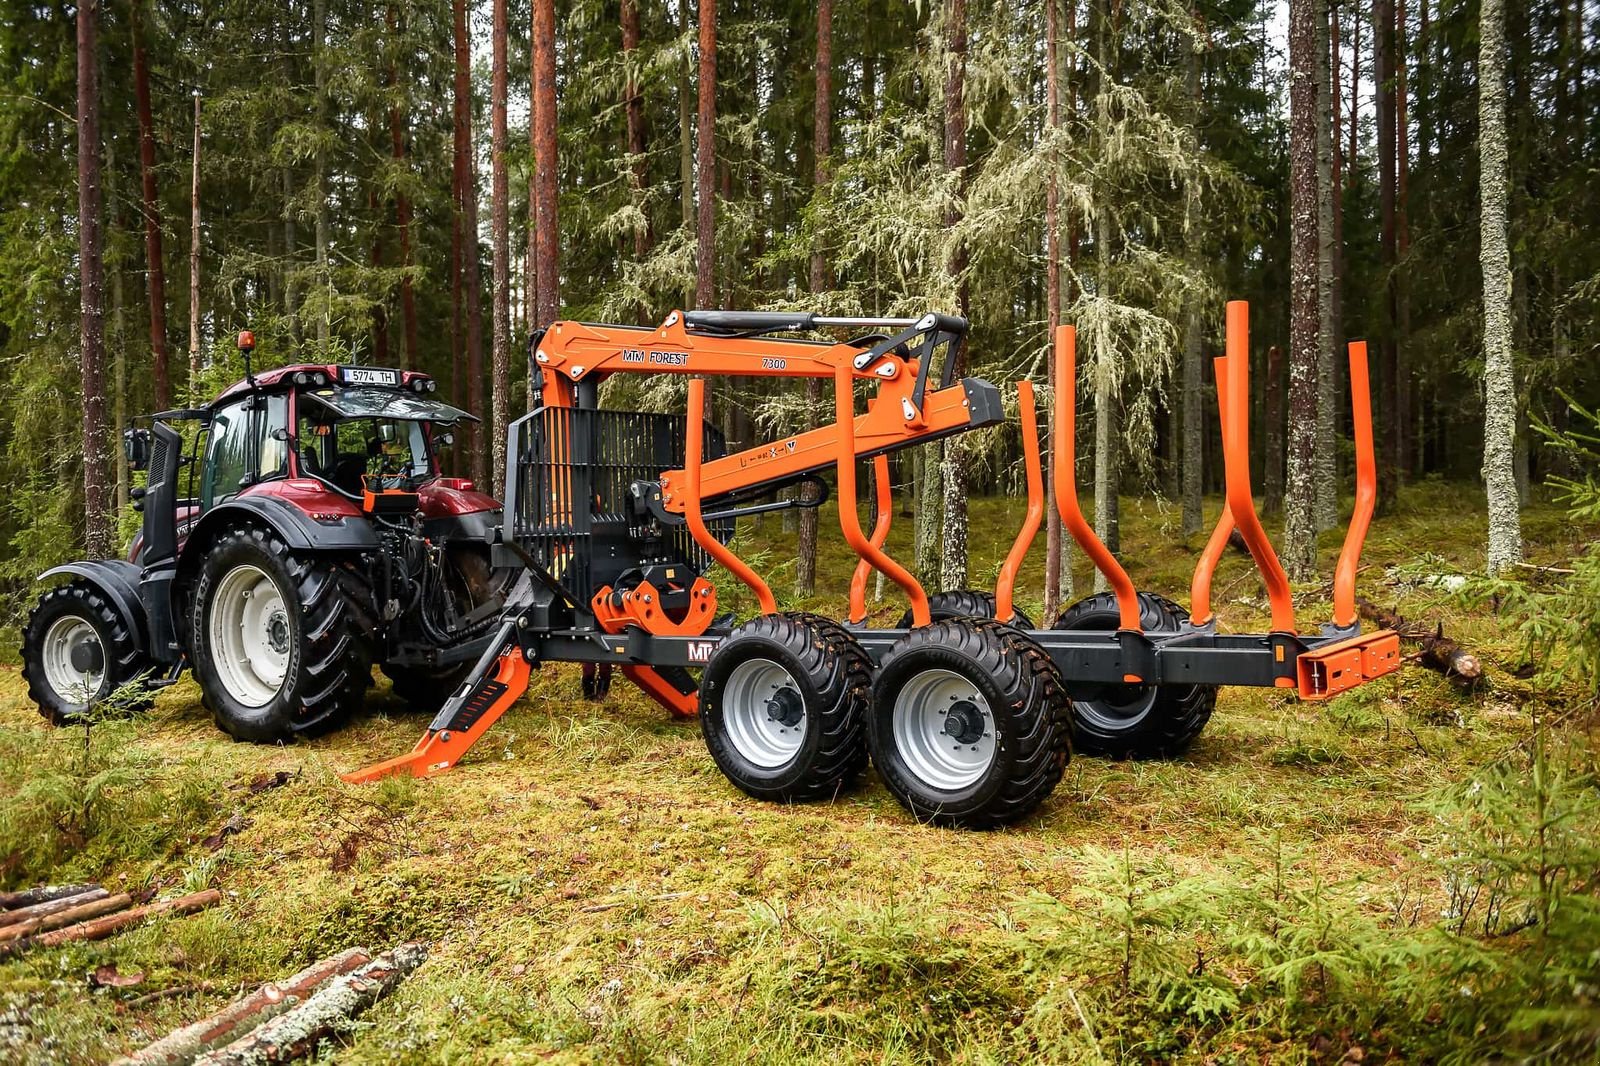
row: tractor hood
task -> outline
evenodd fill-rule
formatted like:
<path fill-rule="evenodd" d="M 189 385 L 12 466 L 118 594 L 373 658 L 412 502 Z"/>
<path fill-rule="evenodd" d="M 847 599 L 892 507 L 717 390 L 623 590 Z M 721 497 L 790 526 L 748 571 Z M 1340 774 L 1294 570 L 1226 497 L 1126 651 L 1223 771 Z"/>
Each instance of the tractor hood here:
<path fill-rule="evenodd" d="M 338 418 L 375 418 L 422 422 L 444 425 L 465 421 L 478 422 L 478 418 L 470 413 L 431 398 L 393 389 L 373 386 L 343 386 L 301 391 L 301 401 L 311 401 L 325 408 Z"/>

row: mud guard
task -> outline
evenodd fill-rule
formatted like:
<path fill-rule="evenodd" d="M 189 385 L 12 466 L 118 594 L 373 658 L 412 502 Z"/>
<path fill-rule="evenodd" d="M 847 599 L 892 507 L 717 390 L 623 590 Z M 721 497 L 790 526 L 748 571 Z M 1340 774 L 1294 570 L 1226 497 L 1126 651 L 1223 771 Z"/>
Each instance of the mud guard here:
<path fill-rule="evenodd" d="M 138 650 L 145 655 L 149 653 L 149 623 L 139 594 L 140 566 L 125 560 L 109 559 L 74 562 L 52 568 L 39 575 L 37 581 L 68 575 L 86 580 L 109 599 L 115 607 L 122 621 L 134 637 Z"/>

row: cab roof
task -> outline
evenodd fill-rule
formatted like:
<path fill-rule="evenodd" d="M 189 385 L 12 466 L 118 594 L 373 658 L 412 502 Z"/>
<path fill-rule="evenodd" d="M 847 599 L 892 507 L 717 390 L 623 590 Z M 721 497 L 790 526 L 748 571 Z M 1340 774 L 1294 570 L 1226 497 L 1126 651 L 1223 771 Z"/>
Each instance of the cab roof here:
<path fill-rule="evenodd" d="M 322 373 L 332 382 L 340 382 L 342 371 L 381 371 L 398 375 L 398 388 L 409 389 L 414 380 L 431 380 L 431 375 L 417 371 L 374 367 L 362 367 L 334 364 L 294 364 L 259 372 L 254 375 L 257 388 L 264 390 L 294 384 L 294 375 Z M 249 391 L 248 381 L 240 380 L 226 389 L 213 400 L 209 406 L 214 407 L 226 401 Z"/>

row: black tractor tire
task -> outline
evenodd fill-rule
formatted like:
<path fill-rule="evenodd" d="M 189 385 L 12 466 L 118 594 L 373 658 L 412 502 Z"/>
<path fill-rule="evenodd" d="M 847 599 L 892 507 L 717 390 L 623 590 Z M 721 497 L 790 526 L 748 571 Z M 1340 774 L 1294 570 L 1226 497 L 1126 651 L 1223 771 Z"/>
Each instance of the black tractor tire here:
<path fill-rule="evenodd" d="M 1201 733 L 1214 711 L 1218 688 L 1214 685 L 1113 684 L 1081 690 L 1069 685 L 1073 709 L 1074 747 L 1077 753 L 1113 759 L 1163 759 L 1181 756 Z M 1057 630 L 1115 631 L 1120 625 L 1120 614 L 1114 593 L 1104 591 L 1079 601 L 1063 612 L 1053 627 Z M 1140 620 L 1143 631 L 1154 633 L 1178 631 L 1190 615 L 1175 602 L 1151 593 L 1139 592 Z"/>
<path fill-rule="evenodd" d="M 996 602 L 994 594 L 986 591 L 963 590 L 937 592 L 929 596 L 930 622 L 937 622 L 955 618 L 993 619 L 996 614 Z M 1014 617 L 1006 623 L 1020 629 L 1034 629 L 1034 623 L 1020 608 L 1013 605 Z M 909 608 L 901 617 L 896 628 L 911 629 L 915 620 Z"/>
<path fill-rule="evenodd" d="M 470 661 L 442 669 L 384 664 L 382 671 L 393 682 L 392 693 L 414 711 L 435 714 L 471 672 L 474 663 Z"/>
<path fill-rule="evenodd" d="M 1034 812 L 1057 786 L 1071 754 L 1070 708 L 1059 673 L 1045 650 L 1013 627 L 992 621 L 956 617 L 915 629 L 899 640 L 880 662 L 873 689 L 874 711 L 867 732 L 872 759 L 891 794 L 920 821 L 956 828 L 990 829 L 1017 822 Z"/>
<path fill-rule="evenodd" d="M 860 644 L 838 623 L 805 613 L 763 615 L 742 624 L 718 645 L 703 670 L 699 685 L 699 720 L 709 752 L 728 780 L 753 798 L 781 802 L 805 802 L 832 799 L 853 784 L 868 764 L 863 732 L 870 699 L 872 661 Z M 759 706 L 753 702 L 758 694 L 766 698 Z"/>
<path fill-rule="evenodd" d="M 368 608 L 372 598 L 363 581 L 337 557 L 294 553 L 270 530 L 252 524 L 224 530 L 209 546 L 199 568 L 190 605 L 191 658 L 204 702 L 220 729 L 238 740 L 273 743 L 332 730 L 361 705 L 371 684 L 375 624 Z M 235 573 L 248 580 L 250 567 L 270 581 L 283 609 L 260 625 L 261 640 L 282 641 L 283 679 L 273 689 L 269 680 L 257 678 L 257 688 L 271 691 L 259 701 L 243 699 L 222 679 L 211 622 L 223 584 Z"/>
<path fill-rule="evenodd" d="M 45 719 L 55 726 L 83 721 L 92 707 L 112 697 L 122 686 L 138 682 L 153 670 L 152 664 L 138 649 L 136 639 L 109 598 L 91 582 L 79 578 L 46 591 L 34 607 L 25 626 L 21 651 L 22 671 L 29 695 Z M 56 683 L 63 680 L 63 667 L 101 673 L 94 692 L 59 691 Z M 154 693 L 137 686 L 115 697 L 118 708 L 133 711 L 147 709 L 154 700 Z M 50 647 L 51 643 L 72 640 L 73 647 Z M 47 656 L 60 660 L 54 668 L 47 667 Z M 86 625 L 93 635 L 76 624 Z"/>

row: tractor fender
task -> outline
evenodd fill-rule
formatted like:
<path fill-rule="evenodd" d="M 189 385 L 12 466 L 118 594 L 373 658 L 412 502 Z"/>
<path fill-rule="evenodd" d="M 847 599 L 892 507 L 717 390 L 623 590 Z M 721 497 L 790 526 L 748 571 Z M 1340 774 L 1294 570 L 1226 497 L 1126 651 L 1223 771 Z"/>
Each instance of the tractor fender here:
<path fill-rule="evenodd" d="M 180 555 L 180 570 L 188 569 L 218 530 L 230 525 L 246 522 L 264 525 L 272 530 L 291 550 L 300 551 L 353 553 L 376 550 L 379 546 L 369 522 L 359 515 L 343 516 L 326 521 L 317 519 L 279 496 L 244 494 L 208 510 L 189 531 Z"/>
<path fill-rule="evenodd" d="M 40 581 L 59 576 L 70 575 L 87 581 L 108 598 L 113 604 L 141 652 L 148 651 L 148 622 L 139 593 L 140 567 L 129 561 L 118 559 L 80 561 L 54 567 L 39 575 L 36 580 Z"/>

